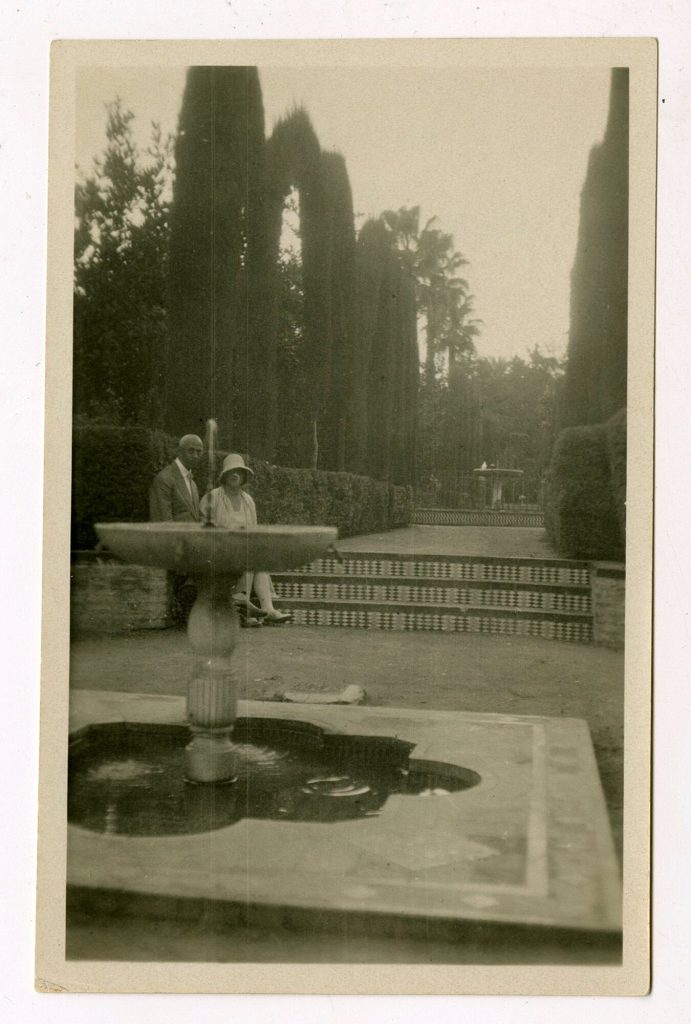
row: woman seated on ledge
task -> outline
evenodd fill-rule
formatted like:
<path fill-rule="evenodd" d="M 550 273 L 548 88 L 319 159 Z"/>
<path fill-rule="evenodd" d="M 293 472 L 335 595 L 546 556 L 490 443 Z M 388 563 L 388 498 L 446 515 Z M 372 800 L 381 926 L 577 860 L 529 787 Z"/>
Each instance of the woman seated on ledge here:
<path fill-rule="evenodd" d="M 220 486 L 212 490 L 202 498 L 200 509 L 202 522 L 208 519 L 216 526 L 233 529 L 241 529 L 257 525 L 257 518 L 255 504 L 251 496 L 244 491 L 243 487 L 252 471 L 245 463 L 241 455 L 234 453 L 228 455 L 224 460 L 219 480 Z M 242 626 L 260 626 L 262 621 L 268 624 L 283 623 L 291 619 L 289 614 L 279 612 L 274 606 L 273 599 L 276 595 L 269 574 L 262 572 L 243 574 L 239 591 L 232 596 L 241 612 Z M 260 607 L 255 606 L 250 599 L 253 590 L 259 600 Z"/>

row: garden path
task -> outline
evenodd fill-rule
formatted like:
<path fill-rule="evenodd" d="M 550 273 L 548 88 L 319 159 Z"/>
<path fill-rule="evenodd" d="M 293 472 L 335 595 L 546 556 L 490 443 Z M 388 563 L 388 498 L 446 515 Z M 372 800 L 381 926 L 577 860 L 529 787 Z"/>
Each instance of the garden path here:
<path fill-rule="evenodd" d="M 503 557 L 554 558 L 559 557 L 550 546 L 544 529 L 537 527 L 451 526 L 412 525 L 406 527 L 378 533 L 347 538 L 337 541 L 338 550 L 344 552 L 369 552 L 392 553 L 404 555 L 469 555 Z"/>

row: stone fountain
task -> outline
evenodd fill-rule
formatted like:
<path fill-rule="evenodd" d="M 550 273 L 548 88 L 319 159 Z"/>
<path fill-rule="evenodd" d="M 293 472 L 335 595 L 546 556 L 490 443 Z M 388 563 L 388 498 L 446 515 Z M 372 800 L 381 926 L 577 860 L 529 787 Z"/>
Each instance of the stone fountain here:
<path fill-rule="evenodd" d="M 221 529 L 206 523 L 173 523 L 97 524 L 95 528 L 101 541 L 117 556 L 127 562 L 169 570 L 190 576 L 197 584 L 198 595 L 188 620 L 188 637 L 195 656 L 195 667 L 188 687 L 187 708 L 192 738 L 185 751 L 186 775 L 191 782 L 210 783 L 231 782 L 234 777 L 234 748 L 230 737 L 237 715 L 237 690 L 232 664 L 232 655 L 238 640 L 239 618 L 232 599 L 239 579 L 246 571 L 276 571 L 296 567 L 319 557 L 337 538 L 337 529 L 324 526 L 257 526 L 242 530 Z"/>
<path fill-rule="evenodd" d="M 476 480 L 485 484 L 489 481 L 491 488 L 491 496 L 490 505 L 492 509 L 498 510 L 502 508 L 503 494 L 503 487 L 505 483 L 514 480 L 521 480 L 523 477 L 523 470 L 501 468 L 493 466 L 488 467 L 484 463 L 483 466 L 473 470 L 474 475 Z"/>

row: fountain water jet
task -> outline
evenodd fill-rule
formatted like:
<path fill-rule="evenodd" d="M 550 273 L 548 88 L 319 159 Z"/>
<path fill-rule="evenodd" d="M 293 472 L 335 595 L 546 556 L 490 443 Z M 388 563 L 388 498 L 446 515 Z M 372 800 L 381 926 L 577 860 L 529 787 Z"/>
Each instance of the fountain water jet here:
<path fill-rule="evenodd" d="M 216 420 L 212 418 L 207 421 L 206 434 L 206 442 L 208 461 L 208 473 L 206 494 L 210 493 L 214 486 L 215 466 L 215 453 L 218 428 Z M 211 518 L 211 508 L 209 504 L 207 508 L 207 514 L 204 523 L 208 527 L 212 525 Z"/>

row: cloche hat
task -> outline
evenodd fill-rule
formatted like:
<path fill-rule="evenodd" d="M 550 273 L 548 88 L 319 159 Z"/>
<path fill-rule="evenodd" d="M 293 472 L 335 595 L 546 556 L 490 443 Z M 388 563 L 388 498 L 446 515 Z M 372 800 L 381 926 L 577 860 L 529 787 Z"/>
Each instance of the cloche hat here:
<path fill-rule="evenodd" d="M 252 469 L 246 465 L 242 456 L 237 453 L 231 453 L 226 456 L 223 462 L 221 472 L 219 476 L 219 483 L 227 472 L 240 470 L 244 471 L 245 475 L 254 475 Z"/>

